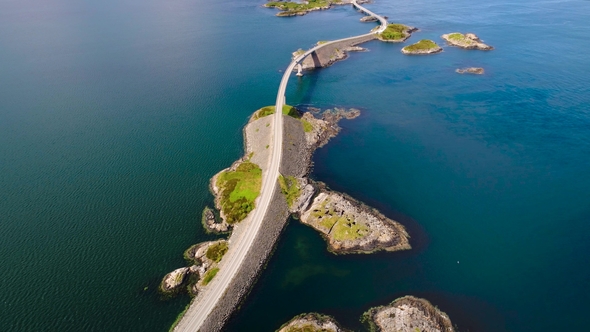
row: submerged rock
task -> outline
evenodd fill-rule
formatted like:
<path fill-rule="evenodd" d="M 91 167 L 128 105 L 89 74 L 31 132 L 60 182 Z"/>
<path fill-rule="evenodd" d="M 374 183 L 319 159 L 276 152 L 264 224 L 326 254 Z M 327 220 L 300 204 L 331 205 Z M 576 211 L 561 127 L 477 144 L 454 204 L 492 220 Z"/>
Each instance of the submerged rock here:
<path fill-rule="evenodd" d="M 480 75 L 485 73 L 484 68 L 478 67 L 468 67 L 470 68 L 456 69 L 456 71 L 457 73 L 462 74 L 466 73 L 469 74 L 475 74 Z"/>

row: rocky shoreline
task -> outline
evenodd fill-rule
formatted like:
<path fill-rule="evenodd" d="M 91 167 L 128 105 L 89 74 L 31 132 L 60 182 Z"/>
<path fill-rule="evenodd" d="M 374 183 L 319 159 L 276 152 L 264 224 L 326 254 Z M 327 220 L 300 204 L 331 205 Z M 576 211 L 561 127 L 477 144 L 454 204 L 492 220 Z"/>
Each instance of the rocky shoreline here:
<path fill-rule="evenodd" d="M 179 268 L 167 274 L 160 283 L 159 290 L 163 295 L 168 296 L 177 294 L 184 291 L 193 296 L 197 295 L 207 284 L 204 278 L 211 270 L 216 268 L 219 261 L 225 252 L 222 253 L 218 260 L 210 257 L 211 249 L 221 245 L 227 247 L 227 241 L 222 240 L 203 242 L 192 246 L 184 252 L 185 259 L 191 266 Z"/>

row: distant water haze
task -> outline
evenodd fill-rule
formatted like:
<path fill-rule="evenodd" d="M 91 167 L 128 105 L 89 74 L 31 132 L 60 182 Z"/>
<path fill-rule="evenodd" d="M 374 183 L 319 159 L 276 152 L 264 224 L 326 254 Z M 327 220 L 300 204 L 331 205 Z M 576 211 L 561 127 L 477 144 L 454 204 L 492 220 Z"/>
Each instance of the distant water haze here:
<path fill-rule="evenodd" d="M 349 329 L 361 330 L 360 315 L 369 308 L 408 294 L 427 298 L 450 316 L 462 331 L 516 331 L 585 330 L 588 325 L 590 226 L 590 78 L 588 1 L 453 2 L 443 1 L 402 2 L 377 0 L 367 8 L 420 30 L 408 42 L 426 38 L 445 45 L 439 35 L 452 32 L 474 32 L 496 50 L 485 52 L 446 47 L 440 55 L 410 57 L 400 54 L 401 44 L 366 43 L 371 52 L 353 53 L 347 60 L 298 78 L 292 77 L 286 101 L 324 108 L 336 106 L 361 108 L 360 118 L 342 122 L 343 132 L 314 156 L 313 178 L 376 207 L 408 227 L 414 249 L 408 252 L 334 256 L 317 233 L 292 219 L 258 284 L 228 325 L 227 331 L 272 331 L 297 314 L 314 311 L 331 314 Z M 252 111 L 275 102 L 279 81 L 293 51 L 327 40 L 365 33 L 376 24 L 359 22 L 361 15 L 346 5 L 296 18 L 276 18 L 274 10 L 260 7 L 265 1 L 137 1 L 8 0 L 0 3 L 0 278 L 0 331 L 165 331 L 189 301 L 188 296 L 162 302 L 155 289 L 164 274 L 185 264 L 181 253 L 192 244 L 211 238 L 200 226 L 201 210 L 213 202 L 207 186 L 210 177 L 242 155 L 242 128 Z M 484 67 L 485 75 L 458 75 L 455 68 Z"/>

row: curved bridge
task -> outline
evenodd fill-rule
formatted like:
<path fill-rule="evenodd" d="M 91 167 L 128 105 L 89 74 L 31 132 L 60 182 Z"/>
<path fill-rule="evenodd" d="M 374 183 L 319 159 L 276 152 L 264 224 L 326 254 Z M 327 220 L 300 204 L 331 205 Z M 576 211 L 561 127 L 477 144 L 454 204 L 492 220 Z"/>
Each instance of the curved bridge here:
<path fill-rule="evenodd" d="M 253 244 L 256 237 L 261 228 L 262 223 L 276 189 L 282 155 L 283 133 L 283 124 L 282 109 L 285 104 L 285 93 L 289 78 L 295 67 L 301 63 L 306 57 L 323 48 L 337 43 L 357 39 L 364 36 L 371 36 L 383 32 L 387 26 L 387 21 L 381 16 L 377 15 L 358 4 L 356 0 L 352 0 L 351 4 L 363 12 L 378 19 L 380 23 L 379 29 L 370 33 L 323 43 L 307 51 L 293 60 L 285 71 L 280 84 L 275 105 L 275 113 L 273 119 L 273 132 L 271 156 L 267 173 L 263 178 L 260 195 L 257 201 L 257 206 L 250 217 L 251 223 L 245 231 L 236 238 L 231 240 L 230 249 L 222 260 L 219 272 L 209 285 L 191 305 L 175 329 L 175 331 L 199 331 L 207 318 L 215 308 L 235 276 Z"/>

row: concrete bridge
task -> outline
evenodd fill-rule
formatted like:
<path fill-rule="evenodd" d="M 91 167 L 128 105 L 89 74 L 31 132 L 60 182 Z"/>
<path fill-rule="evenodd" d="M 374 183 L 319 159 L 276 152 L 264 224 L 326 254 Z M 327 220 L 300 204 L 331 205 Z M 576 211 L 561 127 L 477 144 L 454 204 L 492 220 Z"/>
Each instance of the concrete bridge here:
<path fill-rule="evenodd" d="M 345 45 L 349 46 L 373 39 L 387 27 L 387 21 L 381 16 L 375 14 L 352 0 L 351 4 L 362 12 L 375 17 L 381 22 L 378 29 L 370 33 L 323 43 L 309 50 L 292 60 L 281 80 L 278 91 L 275 105 L 276 109 L 273 119 L 272 149 L 266 174 L 263 174 L 261 190 L 254 209 L 248 217 L 249 221 L 247 227 L 232 235 L 230 239 L 230 248 L 221 262 L 219 272 L 206 289 L 196 297 L 176 327 L 174 331 L 201 331 L 205 332 L 221 330 L 225 321 L 238 304 L 240 295 L 245 293 L 244 289 L 253 286 L 246 283 L 258 272 L 244 267 L 244 261 L 264 260 L 268 257 L 256 257 L 255 250 L 251 250 L 262 228 L 263 222 L 273 208 L 272 202 L 278 190 L 277 180 L 279 176 L 279 168 L 281 164 L 283 141 L 283 122 L 282 109 L 286 102 L 285 93 L 289 79 L 295 67 L 300 65 L 303 60 L 310 55 L 318 57 L 324 51 Z M 265 245 L 260 242 L 256 245 Z"/>

